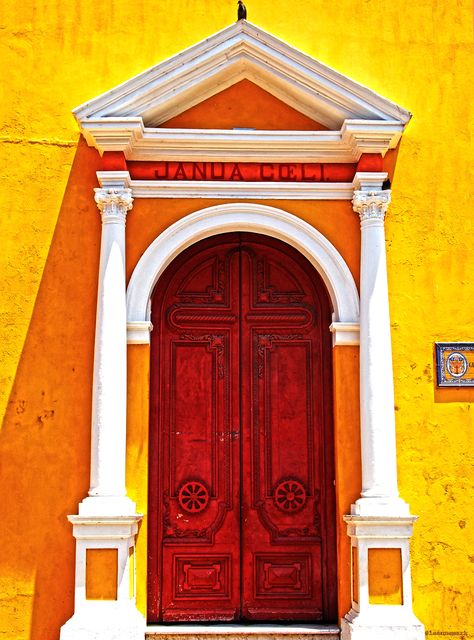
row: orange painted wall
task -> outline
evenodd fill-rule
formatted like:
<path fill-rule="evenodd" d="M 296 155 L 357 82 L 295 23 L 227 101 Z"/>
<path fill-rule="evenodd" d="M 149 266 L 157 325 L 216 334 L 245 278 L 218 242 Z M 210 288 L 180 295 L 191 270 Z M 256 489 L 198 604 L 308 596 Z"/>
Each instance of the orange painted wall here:
<path fill-rule="evenodd" d="M 368 581 L 369 603 L 374 604 L 397 605 L 403 604 L 404 600 L 402 577 L 402 567 L 401 550 L 397 548 L 373 548 L 368 550 Z"/>
<path fill-rule="evenodd" d="M 249 80 L 243 80 L 163 123 L 161 127 L 204 128 L 214 128 L 231 129 L 236 127 L 269 130 L 326 130 L 327 128 L 282 102 Z"/>
<path fill-rule="evenodd" d="M 359 278 L 359 261 L 360 239 L 359 222 L 351 207 L 350 202 L 338 201 L 323 201 L 319 202 L 301 201 L 256 200 L 247 202 L 254 202 L 283 209 L 303 219 L 311 224 L 330 240 L 342 255 L 347 263 L 357 283 Z M 168 226 L 182 217 L 194 211 L 220 203 L 235 201 L 226 200 L 198 199 L 182 199 L 141 199 L 135 201 L 133 208 L 127 219 L 127 278 L 129 278 L 138 260 L 147 246 Z"/>
<path fill-rule="evenodd" d="M 349 610 L 351 606 L 351 544 L 346 532 L 346 525 L 343 521 L 343 515 L 350 513 L 350 507 L 360 495 L 361 487 L 360 430 L 360 424 L 358 411 L 359 401 L 359 348 L 355 346 L 340 346 L 333 349 L 334 418 L 335 440 L 336 480 L 336 494 L 338 565 L 338 611 L 340 617 L 344 616 Z"/>
<path fill-rule="evenodd" d="M 118 560 L 118 550 L 115 548 L 102 548 L 98 549 L 86 549 L 86 578 L 85 585 L 86 599 L 91 600 L 117 600 Z"/>

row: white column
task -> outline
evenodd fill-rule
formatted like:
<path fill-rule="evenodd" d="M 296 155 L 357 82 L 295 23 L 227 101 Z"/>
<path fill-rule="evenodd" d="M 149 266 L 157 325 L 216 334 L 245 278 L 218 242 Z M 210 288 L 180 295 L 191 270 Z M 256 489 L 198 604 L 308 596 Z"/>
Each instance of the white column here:
<path fill-rule="evenodd" d="M 133 199 L 129 187 L 95 188 L 95 200 L 101 213 L 102 226 L 96 324 L 93 385 L 91 441 L 91 467 L 89 496 L 79 506 L 79 515 L 125 515 L 135 513 L 135 504 L 126 497 L 125 474 L 126 439 L 126 378 L 127 374 L 126 347 L 125 225 L 127 212 L 132 208 Z"/>
<path fill-rule="evenodd" d="M 353 513 L 361 515 L 408 515 L 408 505 L 398 496 L 392 359 L 384 229 L 384 220 L 391 196 L 390 190 L 373 189 L 373 181 L 368 187 L 354 190 L 353 208 L 359 214 L 361 227 L 360 317 L 360 405 L 362 472 L 362 488 L 361 497 L 353 507 Z"/>
<path fill-rule="evenodd" d="M 102 226 L 95 340 L 91 440 L 91 466 L 89 495 L 79 506 L 79 515 L 69 516 L 76 542 L 75 613 L 61 629 L 60 640 L 144 640 L 145 620 L 136 608 L 135 589 L 131 589 L 130 558 L 134 554 L 135 542 L 141 515 L 135 513 L 135 503 L 126 496 L 125 472 L 126 464 L 126 397 L 127 391 L 125 265 L 125 224 L 127 212 L 133 207 L 128 172 L 107 172 L 100 181 L 102 188 L 95 189 L 95 200 L 102 216 Z M 112 573 L 108 576 L 93 576 L 94 567 L 87 564 L 88 551 L 116 550 L 116 567 L 108 567 Z M 116 597 L 109 600 L 88 598 L 86 586 L 88 580 L 104 580 L 104 597 L 110 597 L 110 592 L 105 589 L 116 576 Z"/>
<path fill-rule="evenodd" d="M 381 190 L 386 173 L 357 173 L 354 182 L 353 208 L 359 214 L 361 226 L 360 323 L 360 398 L 362 485 L 361 496 L 351 508 L 351 515 L 345 516 L 352 547 L 352 607 L 341 621 L 341 640 L 423 640 L 424 627 L 412 612 L 412 604 L 409 543 L 415 518 L 409 514 L 409 506 L 398 496 L 392 360 L 384 227 L 385 216 L 391 197 L 390 190 Z M 397 604 L 378 604 L 375 595 L 380 593 L 380 584 L 373 584 L 374 594 L 370 594 L 370 552 L 375 549 L 399 552 L 400 564 L 398 568 L 401 596 Z M 383 563 L 383 558 L 373 562 Z M 387 572 L 398 570 L 393 567 Z"/>

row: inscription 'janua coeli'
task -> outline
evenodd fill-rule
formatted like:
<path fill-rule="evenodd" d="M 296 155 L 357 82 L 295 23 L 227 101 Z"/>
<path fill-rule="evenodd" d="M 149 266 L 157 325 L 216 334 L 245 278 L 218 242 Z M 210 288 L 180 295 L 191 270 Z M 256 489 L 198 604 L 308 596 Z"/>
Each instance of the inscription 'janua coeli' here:
<path fill-rule="evenodd" d="M 294 163 L 254 163 L 232 162 L 186 162 L 172 161 L 150 162 L 131 161 L 126 164 L 133 180 L 181 180 L 204 181 L 221 181 L 310 182 L 348 182 L 352 181 L 357 165 L 350 164 Z"/>

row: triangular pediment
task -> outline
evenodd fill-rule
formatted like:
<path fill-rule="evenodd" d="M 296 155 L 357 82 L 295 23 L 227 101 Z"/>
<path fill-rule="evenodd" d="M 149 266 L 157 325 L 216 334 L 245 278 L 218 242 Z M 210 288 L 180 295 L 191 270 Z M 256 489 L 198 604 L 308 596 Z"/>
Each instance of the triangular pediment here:
<path fill-rule="evenodd" d="M 123 150 L 128 157 L 149 157 L 154 149 L 169 147 L 168 123 L 181 119 L 198 105 L 214 99 L 227 90 L 245 81 L 315 124 L 314 129 L 304 126 L 299 131 L 314 131 L 305 138 L 307 146 L 344 144 L 346 156 L 352 146 L 352 159 L 365 152 L 382 153 L 396 145 L 410 116 L 409 112 L 246 21 L 242 20 L 146 71 L 76 109 L 74 113 L 88 142 L 101 150 Z M 221 149 L 227 143 L 239 147 L 245 157 L 246 140 L 236 134 L 227 137 L 223 134 L 217 146 Z M 276 148 L 285 140 L 271 140 L 269 135 L 265 140 Z M 357 140 L 367 140 L 367 134 L 371 141 L 359 150 Z M 217 132 L 227 129 L 217 123 L 216 127 L 205 127 Z M 329 137 L 327 132 L 339 132 L 339 139 Z M 281 125 L 281 133 L 289 130 Z M 249 143 L 257 137 L 249 135 Z M 200 125 L 195 131 L 205 128 Z"/>
<path fill-rule="evenodd" d="M 328 128 L 303 114 L 249 80 L 244 79 L 206 99 L 158 126 L 165 128 L 202 129 L 235 129 L 319 131 Z"/>

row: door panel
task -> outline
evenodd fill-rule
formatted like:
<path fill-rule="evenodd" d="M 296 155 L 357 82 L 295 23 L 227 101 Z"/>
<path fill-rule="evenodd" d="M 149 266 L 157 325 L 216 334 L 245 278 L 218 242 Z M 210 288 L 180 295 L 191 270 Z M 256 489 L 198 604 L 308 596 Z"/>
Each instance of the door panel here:
<path fill-rule="evenodd" d="M 150 507 L 149 620 L 328 620 L 335 617 L 335 572 L 326 565 L 335 563 L 333 521 L 334 515 L 329 334 L 330 312 L 327 294 L 316 272 L 300 254 L 278 241 L 250 234 L 228 234 L 204 241 L 188 249 L 165 272 L 154 295 L 152 309 L 151 426 Z"/>
<path fill-rule="evenodd" d="M 153 301 L 154 342 L 152 346 L 152 423 L 157 425 L 158 447 L 155 502 L 158 514 L 152 545 L 157 547 L 153 565 L 161 577 L 160 590 L 153 605 L 152 618 L 166 620 L 233 620 L 240 614 L 240 531 L 239 500 L 240 454 L 238 441 L 233 440 L 232 433 L 239 420 L 239 257 L 233 237 L 228 243 L 218 242 L 203 255 L 188 252 L 179 265 L 164 275 L 159 294 Z"/>
<path fill-rule="evenodd" d="M 244 513 L 242 533 L 242 615 L 248 620 L 319 620 L 323 618 L 321 559 L 320 499 L 322 470 L 319 464 L 323 426 L 320 391 L 324 382 L 322 375 L 322 328 L 320 304 L 310 277 L 288 250 L 283 258 L 280 248 L 255 241 L 242 244 L 242 260 L 241 321 L 242 402 L 248 402 L 252 410 L 241 412 L 244 427 L 242 508 Z M 330 325 L 326 318 L 324 330 Z"/>

